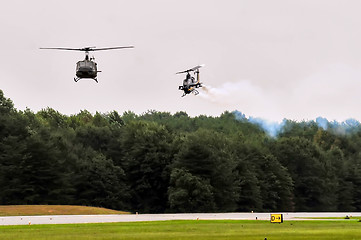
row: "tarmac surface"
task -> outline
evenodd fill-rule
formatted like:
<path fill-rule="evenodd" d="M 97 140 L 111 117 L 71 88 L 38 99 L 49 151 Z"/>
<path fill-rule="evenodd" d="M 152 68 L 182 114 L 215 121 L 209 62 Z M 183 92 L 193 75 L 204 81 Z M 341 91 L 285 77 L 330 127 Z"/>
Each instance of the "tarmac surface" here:
<path fill-rule="evenodd" d="M 59 215 L 37 216 L 12 216 L 0 217 L 0 225 L 18 225 L 41 224 L 67 224 L 90 223 L 128 222 L 149 221 L 158 221 L 181 220 L 266 220 L 270 221 L 270 213 L 188 213 L 180 213 L 176 214 L 132 214 L 110 215 Z M 321 220 L 330 219 L 337 217 L 345 218 L 346 216 L 353 217 L 361 217 L 361 212 L 308 212 L 284 213 L 271 213 L 273 214 L 283 214 L 283 221 L 296 220 L 318 220 L 314 218 L 317 218 Z"/>

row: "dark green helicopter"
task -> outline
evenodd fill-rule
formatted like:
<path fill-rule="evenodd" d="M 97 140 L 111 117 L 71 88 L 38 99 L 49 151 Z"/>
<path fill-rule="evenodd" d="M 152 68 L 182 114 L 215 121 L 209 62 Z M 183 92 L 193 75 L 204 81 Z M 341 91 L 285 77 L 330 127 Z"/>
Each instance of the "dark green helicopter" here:
<path fill-rule="evenodd" d="M 89 52 L 92 51 L 110 50 L 117 49 L 134 48 L 134 46 L 126 46 L 124 47 L 120 47 L 98 48 L 94 47 L 74 48 L 39 48 L 42 49 L 65 50 L 78 51 L 84 51 L 85 53 L 85 59 L 81 61 L 78 61 L 76 65 L 76 78 L 74 78 L 74 81 L 77 82 L 81 79 L 92 79 L 96 81 L 98 83 L 97 77 L 97 73 L 102 71 L 97 71 L 97 64 L 94 60 L 94 57 L 89 58 Z"/>
<path fill-rule="evenodd" d="M 180 74 L 185 73 L 187 74 L 185 79 L 183 81 L 183 85 L 181 86 L 179 86 L 179 90 L 185 91 L 184 92 L 182 96 L 182 97 L 186 96 L 188 94 L 193 93 L 196 95 L 200 94 L 199 93 L 197 89 L 196 91 L 196 88 L 202 87 L 202 83 L 200 81 L 199 73 L 200 75 L 199 69 L 204 66 L 206 66 L 203 64 L 184 71 L 178 72 L 175 74 Z M 191 76 L 190 72 L 194 72 L 197 78 L 195 80 L 195 78 Z"/>

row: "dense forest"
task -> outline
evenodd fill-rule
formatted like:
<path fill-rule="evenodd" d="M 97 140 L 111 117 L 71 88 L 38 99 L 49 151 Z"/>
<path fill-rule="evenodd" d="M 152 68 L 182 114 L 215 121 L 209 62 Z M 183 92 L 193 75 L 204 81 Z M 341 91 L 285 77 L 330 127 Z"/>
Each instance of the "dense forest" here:
<path fill-rule="evenodd" d="M 361 211 L 361 128 L 358 124 L 340 132 L 341 126 L 333 125 L 321 126 L 316 121 L 300 122 L 285 120 L 276 136 L 270 136 L 262 127 L 246 118 L 239 118 L 236 112 L 225 112 L 218 117 L 203 116 L 191 117 L 184 112 L 173 113 L 150 111 L 140 115 L 129 112 L 90 113 L 86 110 L 74 115 L 66 116 L 51 108 L 44 109 L 36 113 L 30 110 L 20 111 L 15 108 L 13 103 L 0 89 L 0 204 L 56 204 L 97 206 L 143 213 L 183 212 L 277 211 Z"/>

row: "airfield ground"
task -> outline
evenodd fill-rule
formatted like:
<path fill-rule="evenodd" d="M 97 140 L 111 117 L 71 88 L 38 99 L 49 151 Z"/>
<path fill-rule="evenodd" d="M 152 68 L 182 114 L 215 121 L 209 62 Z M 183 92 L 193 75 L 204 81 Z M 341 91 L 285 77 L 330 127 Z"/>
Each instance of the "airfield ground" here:
<path fill-rule="evenodd" d="M 273 224 L 268 221 L 261 220 L 188 220 L 137 222 L 109 223 L 83 224 L 37 225 L 4 226 L 0 226 L 0 239 L 4 240 L 23 239 L 32 240 L 55 239 L 53 240 L 75 239 L 79 240 L 88 239 L 114 239 L 141 240 L 145 239 L 160 240 L 176 239 L 183 240 L 221 239 L 234 240 L 238 239 L 247 240 L 305 240 L 349 240 L 361 238 L 361 222 L 355 219 L 339 220 L 326 221 L 322 220 L 300 221 L 286 221 L 281 224 Z"/>
<path fill-rule="evenodd" d="M 19 225 L 38 224 L 67 224 L 90 223 L 130 222 L 155 221 L 180 220 L 255 220 L 261 220 L 270 221 L 270 213 L 191 213 L 187 214 L 113 214 L 83 215 L 51 215 L 51 214 L 40 216 L 6 216 L 0 217 L 0 225 Z M 283 215 L 284 221 L 307 220 L 313 220 L 318 219 L 326 220 L 343 219 L 347 217 L 355 218 L 361 218 L 361 212 L 330 212 L 308 213 L 302 212 L 300 213 L 282 213 Z"/>
<path fill-rule="evenodd" d="M 155 239 L 159 240 L 174 239 L 226 239 L 231 240 L 235 239 L 252 240 L 294 239 L 323 240 L 361 239 L 361 213 L 357 212 L 327 213 L 283 213 L 284 222 L 280 224 L 276 223 L 270 223 L 270 213 L 204 213 L 182 214 L 130 214 L 104 209 L 82 208 L 71 206 L 1 206 L 0 215 L 13 215 L 11 216 L 0 216 L 0 239 L 25 239 L 30 240 L 37 239 L 81 239 Z M 43 211 L 46 215 L 36 215 Z"/>

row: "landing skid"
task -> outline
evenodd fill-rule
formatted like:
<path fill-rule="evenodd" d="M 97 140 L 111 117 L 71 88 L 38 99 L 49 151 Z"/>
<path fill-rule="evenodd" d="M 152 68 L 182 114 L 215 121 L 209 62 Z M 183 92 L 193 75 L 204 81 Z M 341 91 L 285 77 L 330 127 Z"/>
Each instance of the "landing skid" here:
<path fill-rule="evenodd" d="M 199 93 L 199 91 L 195 89 L 194 88 L 191 92 L 187 93 L 182 93 L 184 94 L 180 97 L 183 97 L 187 95 L 188 94 L 193 93 L 194 95 L 198 95 Z"/>
<path fill-rule="evenodd" d="M 83 78 L 74 78 L 74 81 L 77 82 L 81 79 Z M 97 78 L 92 78 L 97 84 L 98 82 Z"/>

